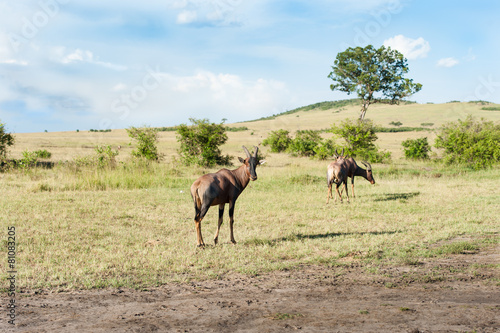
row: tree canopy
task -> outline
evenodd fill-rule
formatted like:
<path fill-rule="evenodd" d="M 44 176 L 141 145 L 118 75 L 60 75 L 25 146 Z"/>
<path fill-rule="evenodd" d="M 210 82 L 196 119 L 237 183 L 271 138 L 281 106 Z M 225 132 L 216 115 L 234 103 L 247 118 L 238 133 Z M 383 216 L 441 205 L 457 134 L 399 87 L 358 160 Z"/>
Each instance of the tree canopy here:
<path fill-rule="evenodd" d="M 421 90 L 422 86 L 420 83 L 413 83 L 412 79 L 404 78 L 404 76 L 409 70 L 406 58 L 399 52 L 388 47 L 382 46 L 377 50 L 371 45 L 364 47 L 349 47 L 345 51 L 338 53 L 328 77 L 334 81 L 330 86 L 331 90 L 336 90 L 348 93 L 356 93 L 362 101 L 362 107 L 360 116 L 360 120 L 363 120 L 369 105 L 378 102 L 392 104 L 398 104 L 403 99 Z"/>

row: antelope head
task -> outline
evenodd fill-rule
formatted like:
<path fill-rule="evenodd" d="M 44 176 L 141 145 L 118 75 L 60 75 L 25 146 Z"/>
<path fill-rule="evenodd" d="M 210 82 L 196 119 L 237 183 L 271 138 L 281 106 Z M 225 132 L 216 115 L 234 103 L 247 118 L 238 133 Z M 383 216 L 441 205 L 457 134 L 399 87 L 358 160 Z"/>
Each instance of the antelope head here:
<path fill-rule="evenodd" d="M 250 179 L 253 181 L 257 180 L 257 175 L 255 170 L 257 166 L 257 165 L 261 165 L 265 163 L 267 161 L 263 160 L 257 160 L 258 147 L 254 146 L 255 151 L 253 157 L 245 146 L 241 146 L 246 154 L 247 158 L 243 159 L 239 156 L 239 161 L 245 165 L 245 170 Z"/>
<path fill-rule="evenodd" d="M 342 152 L 339 154 L 337 150 L 338 149 L 335 149 L 335 153 L 334 156 L 336 160 L 337 158 L 337 160 L 342 158 L 346 158 L 344 156 L 344 148 L 342 148 Z"/>
<path fill-rule="evenodd" d="M 361 161 L 361 162 L 366 168 L 367 179 L 371 184 L 375 184 L 375 181 L 372 174 L 372 169 L 370 163 L 369 163 L 365 161 Z"/>

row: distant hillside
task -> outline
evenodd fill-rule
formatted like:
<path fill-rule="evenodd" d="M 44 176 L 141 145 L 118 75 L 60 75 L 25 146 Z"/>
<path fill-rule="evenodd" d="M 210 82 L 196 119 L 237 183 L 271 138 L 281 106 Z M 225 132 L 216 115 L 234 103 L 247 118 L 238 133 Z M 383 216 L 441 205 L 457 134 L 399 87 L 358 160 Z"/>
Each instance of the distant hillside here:
<path fill-rule="evenodd" d="M 327 110 L 331 109 L 344 107 L 350 105 L 360 105 L 360 99 L 345 99 L 347 100 L 331 101 L 326 101 L 312 104 L 276 114 L 266 117 L 262 117 L 258 119 L 245 121 L 243 122 L 252 122 L 264 120 L 270 120 L 280 116 L 289 115 L 302 111 L 308 111 L 318 109 L 323 110 Z"/>
<path fill-rule="evenodd" d="M 270 120 L 280 116 L 289 115 L 299 112 L 304 111 L 317 110 L 321 110 L 326 111 L 324 110 L 338 109 L 349 106 L 361 106 L 361 99 L 344 99 L 346 100 L 331 101 L 327 101 L 316 103 L 286 111 L 266 117 L 262 117 L 258 119 L 253 120 L 243 121 L 244 122 L 253 122 L 263 120 Z M 403 101 L 400 105 L 415 104 L 417 102 L 410 101 Z"/>
<path fill-rule="evenodd" d="M 437 104 L 419 104 L 415 102 L 403 102 L 398 105 L 392 105 L 377 103 L 370 105 L 365 118 L 373 120 L 375 124 L 381 127 L 409 127 L 413 128 L 424 127 L 430 129 L 435 129 L 448 122 L 464 119 L 470 114 L 475 117 L 495 121 L 500 121 L 500 105 L 481 101 L 474 101 L 470 102 L 452 102 Z M 301 107 L 270 116 L 242 122 L 253 130 L 261 130 L 265 131 L 283 128 L 292 131 L 302 129 L 311 129 L 318 130 L 330 128 L 332 124 L 337 123 L 347 118 L 352 119 L 359 117 L 360 99 L 347 99 L 336 101 L 325 101 Z"/>

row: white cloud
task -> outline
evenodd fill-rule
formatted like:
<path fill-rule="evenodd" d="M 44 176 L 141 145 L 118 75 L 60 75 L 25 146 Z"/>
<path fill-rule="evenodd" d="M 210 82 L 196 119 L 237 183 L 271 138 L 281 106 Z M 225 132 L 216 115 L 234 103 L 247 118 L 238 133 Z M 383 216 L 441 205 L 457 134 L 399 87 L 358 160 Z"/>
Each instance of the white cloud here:
<path fill-rule="evenodd" d="M 9 42 L 9 38 L 6 33 L 0 32 L 0 63 L 24 66 L 28 65 L 28 62 L 19 58 L 19 55 L 16 54 L 13 49 L 10 40 Z"/>
<path fill-rule="evenodd" d="M 372 11 L 378 9 L 388 9 L 392 12 L 399 12 L 403 6 L 402 1 L 398 0 L 366 0 L 362 1 L 342 0 L 338 0 L 334 2 L 338 6 L 344 6 L 346 9 L 351 11 L 354 10 L 366 12 Z M 329 5 L 332 1 L 331 0 L 327 2 Z"/>
<path fill-rule="evenodd" d="M 129 87 L 125 84 L 123 83 L 119 83 L 115 85 L 112 89 L 112 91 L 113 91 L 117 92 L 124 91 Z"/>
<path fill-rule="evenodd" d="M 84 61 L 89 62 L 93 62 L 93 53 L 89 51 L 83 51 L 79 49 L 76 49 L 75 51 L 65 56 L 61 59 L 61 62 L 65 64 L 73 62 Z"/>
<path fill-rule="evenodd" d="M 17 65 L 22 66 L 27 66 L 28 64 L 28 62 L 22 60 L 10 59 L 3 59 L 5 60 L 0 59 L 0 63 L 7 64 Z"/>
<path fill-rule="evenodd" d="M 456 59 L 452 57 L 447 57 L 449 58 L 443 58 L 438 61 L 437 64 L 438 67 L 445 67 L 449 68 L 455 66 L 459 64 L 459 61 Z"/>
<path fill-rule="evenodd" d="M 383 44 L 397 50 L 403 54 L 407 59 L 411 60 L 421 58 L 425 58 L 430 50 L 431 49 L 429 43 L 421 37 L 414 39 L 406 37 L 402 35 L 397 35 L 393 37 L 385 40 Z"/>
<path fill-rule="evenodd" d="M 182 24 L 187 24 L 195 22 L 197 19 L 197 14 L 195 11 L 191 11 L 185 10 L 178 14 L 177 19 L 177 23 Z"/>
<path fill-rule="evenodd" d="M 237 11 L 242 9 L 242 0 L 226 1 L 211 1 L 189 0 L 184 0 L 180 1 L 177 1 L 170 5 L 174 10 L 180 10 L 180 12 L 177 16 L 177 24 L 190 24 L 206 26 L 223 26 L 239 24 L 239 20 L 235 16 Z"/>
<path fill-rule="evenodd" d="M 200 70 L 192 75 L 185 76 L 162 72 L 156 72 L 155 77 L 159 85 L 152 89 L 145 89 L 142 95 L 136 94 L 141 90 L 140 86 L 129 85 L 128 89 L 117 91 L 116 100 L 112 102 L 112 119 L 122 118 L 129 124 L 138 124 L 171 125 L 186 122 L 189 117 L 202 118 L 209 118 L 213 121 L 218 121 L 223 118 L 227 118 L 231 122 L 259 118 L 263 116 L 282 111 L 284 107 L 288 107 L 293 97 L 283 82 L 267 79 L 245 80 L 237 75 L 226 73 L 216 73 L 204 70 Z M 153 83 L 152 79 L 146 83 Z"/>
<path fill-rule="evenodd" d="M 246 81 L 237 75 L 220 73 L 218 74 L 207 71 L 200 71 L 192 76 L 175 76 L 168 74 L 164 74 L 168 81 L 167 84 L 173 93 L 177 93 L 178 98 L 182 100 L 198 100 L 201 108 L 210 106 L 215 110 L 219 109 L 224 112 L 232 112 L 235 110 L 252 114 L 256 113 L 261 114 L 266 114 L 277 107 L 288 98 L 290 98 L 286 85 L 282 82 L 260 78 L 255 81 Z"/>
<path fill-rule="evenodd" d="M 56 47 L 53 52 L 55 54 L 54 59 L 64 64 L 67 64 L 80 62 L 84 62 L 105 67 L 113 70 L 120 71 L 126 70 L 128 68 L 125 66 L 101 61 L 95 58 L 93 53 L 91 51 L 78 49 L 74 50 L 73 52 L 67 53 L 65 47 Z"/>

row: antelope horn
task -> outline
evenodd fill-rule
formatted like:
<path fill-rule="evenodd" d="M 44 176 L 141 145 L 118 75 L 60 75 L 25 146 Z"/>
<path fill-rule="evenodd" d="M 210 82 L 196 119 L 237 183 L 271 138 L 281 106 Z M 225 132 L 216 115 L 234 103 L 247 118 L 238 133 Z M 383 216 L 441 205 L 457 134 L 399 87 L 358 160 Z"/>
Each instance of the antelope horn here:
<path fill-rule="evenodd" d="M 344 156 L 344 147 L 342 150 L 341 156 Z"/>
<path fill-rule="evenodd" d="M 257 158 L 258 149 L 260 149 L 256 146 L 254 146 L 255 150 L 254 155 L 255 158 Z"/>
<path fill-rule="evenodd" d="M 335 157 L 338 157 L 339 155 L 337 149 L 335 149 Z"/>
<path fill-rule="evenodd" d="M 251 155 L 247 148 L 244 146 L 242 146 L 242 147 L 246 154 L 248 158 L 252 156 Z"/>
<path fill-rule="evenodd" d="M 365 161 L 361 161 L 362 164 L 366 166 L 364 167 L 367 167 L 368 170 L 371 170 L 371 166 L 370 163 L 369 163 Z"/>

